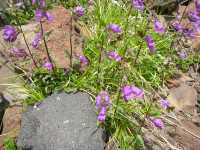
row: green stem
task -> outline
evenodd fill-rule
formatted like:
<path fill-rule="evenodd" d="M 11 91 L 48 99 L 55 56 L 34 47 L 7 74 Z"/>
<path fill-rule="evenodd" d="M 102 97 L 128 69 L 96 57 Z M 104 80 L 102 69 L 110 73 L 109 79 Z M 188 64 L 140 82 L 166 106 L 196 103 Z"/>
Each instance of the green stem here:
<path fill-rule="evenodd" d="M 125 46 L 122 50 L 122 53 L 121 53 L 123 57 L 126 53 L 126 51 L 128 46 L 127 41 L 128 41 L 127 38 L 128 40 L 127 36 L 128 30 L 129 21 L 129 17 L 131 14 L 132 10 L 132 6 L 130 6 L 127 16 L 126 20 L 126 24 L 124 30 L 124 38 L 126 39 L 125 42 Z"/>
<path fill-rule="evenodd" d="M 30 49 L 30 48 L 26 39 L 26 37 L 23 31 L 21 24 L 18 18 L 18 16 L 16 15 L 17 23 L 20 28 L 20 30 L 23 36 L 24 41 L 28 50 L 29 54 L 33 62 L 33 63 L 36 68 L 38 68 L 37 64 Z M 17 13 L 16 13 L 17 14 Z"/>
<path fill-rule="evenodd" d="M 41 20 L 40 22 L 40 26 L 43 39 L 46 51 L 48 59 L 53 66 L 53 71 L 55 69 L 54 66 L 52 59 L 50 55 L 50 54 L 47 44 L 44 32 L 43 26 Z"/>

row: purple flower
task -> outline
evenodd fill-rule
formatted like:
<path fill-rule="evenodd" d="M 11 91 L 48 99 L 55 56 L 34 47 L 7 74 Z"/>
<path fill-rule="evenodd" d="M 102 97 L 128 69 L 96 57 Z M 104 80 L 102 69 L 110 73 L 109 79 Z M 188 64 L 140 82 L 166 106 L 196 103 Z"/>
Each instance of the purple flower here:
<path fill-rule="evenodd" d="M 200 22 L 195 22 L 193 25 L 193 29 L 198 32 L 200 31 Z"/>
<path fill-rule="evenodd" d="M 96 100 L 96 105 L 97 109 L 99 109 L 103 107 L 108 107 L 110 103 L 110 98 L 108 92 L 104 91 L 102 91 L 97 95 Z"/>
<path fill-rule="evenodd" d="M 12 48 L 11 51 L 11 55 L 12 55 L 19 58 L 20 57 L 26 57 L 27 55 L 26 51 L 24 49 L 20 48 Z"/>
<path fill-rule="evenodd" d="M 165 110 L 166 109 L 170 107 L 170 102 L 168 100 L 164 99 L 160 100 L 160 102 L 161 108 L 162 106 Z"/>
<path fill-rule="evenodd" d="M 40 8 L 44 8 L 46 5 L 46 4 L 45 0 L 39 0 L 39 4 Z"/>
<path fill-rule="evenodd" d="M 189 12 L 188 16 L 190 21 L 195 22 L 200 21 L 200 17 L 197 12 Z"/>
<path fill-rule="evenodd" d="M 44 8 L 46 5 L 46 4 L 45 0 L 32 0 L 32 5 L 35 5 L 36 3 L 40 5 L 39 6 L 40 8 Z"/>
<path fill-rule="evenodd" d="M 106 111 L 108 107 L 110 104 L 110 99 L 109 95 L 106 91 L 102 91 L 97 95 L 96 100 L 96 106 L 99 112 L 98 116 L 97 120 L 98 118 L 98 121 L 102 122 L 105 121 L 106 115 Z"/>
<path fill-rule="evenodd" d="M 119 25 L 115 24 L 109 24 L 107 27 L 108 29 L 115 33 L 119 33 L 122 32 L 121 27 Z"/>
<path fill-rule="evenodd" d="M 39 44 L 40 41 L 42 37 L 42 33 L 40 32 L 38 32 L 35 37 L 33 41 L 32 40 L 32 44 L 33 48 L 38 48 Z"/>
<path fill-rule="evenodd" d="M 164 33 L 165 31 L 164 27 L 156 18 L 154 21 L 154 30 L 158 33 Z"/>
<path fill-rule="evenodd" d="M 195 32 L 194 33 L 193 29 L 190 29 L 186 28 L 184 29 L 183 30 L 183 34 L 187 37 L 193 39 L 195 39 L 197 36 Z"/>
<path fill-rule="evenodd" d="M 53 21 L 53 17 L 49 12 L 45 12 L 45 14 L 44 15 L 49 22 Z"/>
<path fill-rule="evenodd" d="M 35 20 L 38 22 L 40 22 L 44 16 L 43 10 L 39 9 L 38 8 L 35 12 Z"/>
<path fill-rule="evenodd" d="M 164 128 L 164 124 L 162 120 L 158 118 L 154 118 L 156 119 L 152 119 L 152 123 L 153 123 L 155 127 L 162 129 Z"/>
<path fill-rule="evenodd" d="M 200 11 L 200 1 L 197 0 L 195 3 L 196 9 L 199 13 Z"/>
<path fill-rule="evenodd" d="M 32 5 L 36 4 L 36 1 L 38 0 L 32 0 Z"/>
<path fill-rule="evenodd" d="M 183 29 L 182 25 L 178 22 L 174 22 L 173 21 L 172 26 L 177 32 L 181 32 Z"/>
<path fill-rule="evenodd" d="M 79 17 L 80 17 L 84 15 L 85 11 L 85 9 L 81 6 L 77 6 L 76 8 L 75 6 L 74 13 Z"/>
<path fill-rule="evenodd" d="M 123 97 L 127 103 L 128 99 L 129 100 L 137 98 L 144 98 L 144 91 L 143 90 L 138 88 L 138 87 L 127 85 L 122 88 L 122 93 Z"/>
<path fill-rule="evenodd" d="M 132 0 L 132 4 L 134 7 L 135 8 L 138 10 L 143 11 L 144 9 L 144 0 Z"/>
<path fill-rule="evenodd" d="M 114 51 L 110 51 L 108 54 L 108 56 L 109 58 L 118 62 L 122 60 L 122 58 L 118 53 Z"/>
<path fill-rule="evenodd" d="M 45 17 L 48 21 L 52 21 L 53 20 L 53 16 L 48 12 L 44 11 L 41 9 L 37 9 L 35 12 L 35 20 L 38 22 L 43 21 L 41 20 Z"/>
<path fill-rule="evenodd" d="M 147 45 L 151 53 L 154 53 L 155 51 L 155 44 L 153 39 L 151 35 L 147 35 L 145 38 Z"/>
<path fill-rule="evenodd" d="M 97 121 L 104 122 L 106 118 L 106 108 L 104 107 L 102 107 L 99 113 L 97 119 L 99 120 Z"/>
<path fill-rule="evenodd" d="M 17 34 L 18 36 L 17 30 L 13 27 L 9 25 L 6 25 L 3 30 L 3 39 L 8 42 L 14 42 L 17 38 Z"/>
<path fill-rule="evenodd" d="M 180 51 L 182 52 L 178 52 L 179 57 L 183 60 L 187 58 L 187 53 L 184 51 Z"/>
<path fill-rule="evenodd" d="M 43 67 L 47 69 L 49 71 L 51 71 L 53 68 L 53 64 L 48 61 L 46 61 L 43 65 Z"/>
<path fill-rule="evenodd" d="M 88 65 L 88 60 L 85 56 L 81 55 L 79 57 L 80 63 L 84 65 Z"/>

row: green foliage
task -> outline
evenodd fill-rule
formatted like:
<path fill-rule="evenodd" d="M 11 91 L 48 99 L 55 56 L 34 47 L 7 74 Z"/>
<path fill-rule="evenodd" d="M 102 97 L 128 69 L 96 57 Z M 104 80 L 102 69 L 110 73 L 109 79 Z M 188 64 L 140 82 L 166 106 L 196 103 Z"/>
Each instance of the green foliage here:
<path fill-rule="evenodd" d="M 44 96 L 47 96 L 57 91 L 58 92 L 62 90 L 64 85 L 66 84 L 67 80 L 68 80 L 66 71 L 63 69 L 55 69 L 54 71 L 50 72 L 44 69 L 39 69 L 35 71 L 32 77 L 33 84 L 37 86 L 38 90 L 39 88 L 42 94 L 43 93 Z"/>
<path fill-rule="evenodd" d="M 177 59 L 177 64 L 179 68 L 185 72 L 188 71 L 189 67 L 193 64 L 199 64 L 200 62 L 200 55 L 198 54 L 193 54 L 189 55 L 186 59 Z"/>
<path fill-rule="evenodd" d="M 16 147 L 14 139 L 10 138 L 6 138 L 4 141 L 4 150 L 21 150 L 23 149 L 19 149 Z"/>

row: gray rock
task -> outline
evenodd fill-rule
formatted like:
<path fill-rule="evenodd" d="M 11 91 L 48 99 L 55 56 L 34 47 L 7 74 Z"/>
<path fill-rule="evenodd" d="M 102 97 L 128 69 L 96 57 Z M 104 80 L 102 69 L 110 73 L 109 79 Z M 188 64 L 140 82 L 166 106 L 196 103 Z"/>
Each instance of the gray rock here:
<path fill-rule="evenodd" d="M 24 149 L 37 150 L 103 150 L 105 145 L 102 138 L 103 130 L 97 127 L 96 121 L 96 115 L 95 110 L 89 99 L 88 95 L 83 93 L 69 94 L 62 93 L 53 95 L 47 98 L 41 103 L 34 107 L 29 107 L 28 109 L 22 116 L 21 132 L 17 140 L 17 146 Z"/>

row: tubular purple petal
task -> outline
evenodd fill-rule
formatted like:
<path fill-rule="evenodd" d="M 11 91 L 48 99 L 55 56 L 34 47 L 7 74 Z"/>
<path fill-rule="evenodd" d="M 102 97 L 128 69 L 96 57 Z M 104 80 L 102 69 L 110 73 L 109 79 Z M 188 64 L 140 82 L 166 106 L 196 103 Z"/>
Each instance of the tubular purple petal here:
<path fill-rule="evenodd" d="M 162 108 L 166 109 L 170 107 L 170 102 L 168 100 L 164 99 L 162 99 L 161 101 L 160 99 L 160 104 Z"/>
<path fill-rule="evenodd" d="M 110 24 L 107 26 L 108 30 L 110 30 L 115 33 L 119 33 L 123 31 L 122 30 L 120 26 L 116 24 Z"/>
<path fill-rule="evenodd" d="M 189 12 L 188 17 L 191 22 L 195 22 L 200 21 L 200 17 L 198 13 L 196 12 Z"/>
<path fill-rule="evenodd" d="M 49 71 L 51 71 L 53 68 L 53 64 L 48 61 L 46 61 L 43 65 L 43 67 L 47 69 Z"/>
<path fill-rule="evenodd" d="M 17 30 L 13 27 L 9 25 L 6 25 L 3 30 L 3 39 L 8 42 L 14 42 L 17 38 L 17 34 L 18 36 Z"/>
<path fill-rule="evenodd" d="M 155 32 L 160 33 L 164 33 L 165 31 L 164 26 L 160 23 L 162 22 L 159 22 L 156 18 L 154 21 L 154 28 Z"/>
<path fill-rule="evenodd" d="M 195 4 L 197 12 L 200 12 L 200 1 L 196 0 Z"/>
<path fill-rule="evenodd" d="M 79 17 L 83 16 L 85 14 L 85 10 L 82 6 L 78 6 L 74 8 L 74 13 Z"/>
<path fill-rule="evenodd" d="M 42 39 L 42 33 L 40 32 L 38 32 L 35 37 L 33 41 L 32 42 L 32 47 L 34 48 L 38 48 L 40 40 Z"/>
<path fill-rule="evenodd" d="M 26 51 L 24 49 L 20 48 L 12 48 L 11 51 L 11 55 L 12 55 L 18 58 L 22 57 L 26 57 L 27 55 Z"/>
<path fill-rule="evenodd" d="M 152 120 L 152 124 L 153 123 L 155 127 L 162 129 L 164 128 L 164 124 L 162 120 L 158 118 L 156 118 Z"/>
<path fill-rule="evenodd" d="M 108 54 L 108 56 L 109 58 L 118 62 L 122 60 L 122 58 L 118 53 L 114 51 L 110 51 Z"/>
<path fill-rule="evenodd" d="M 145 38 L 145 40 L 149 49 L 151 53 L 154 53 L 155 51 L 155 44 L 153 39 L 151 35 L 147 35 Z"/>
<path fill-rule="evenodd" d="M 134 8 L 140 11 L 143 11 L 145 7 L 144 4 L 144 0 L 132 0 L 132 4 Z"/>
<path fill-rule="evenodd" d="M 138 99 L 143 99 L 144 97 L 144 91 L 134 86 L 127 85 L 123 87 L 121 91 L 124 99 L 126 102 L 133 99 L 140 98 Z"/>

